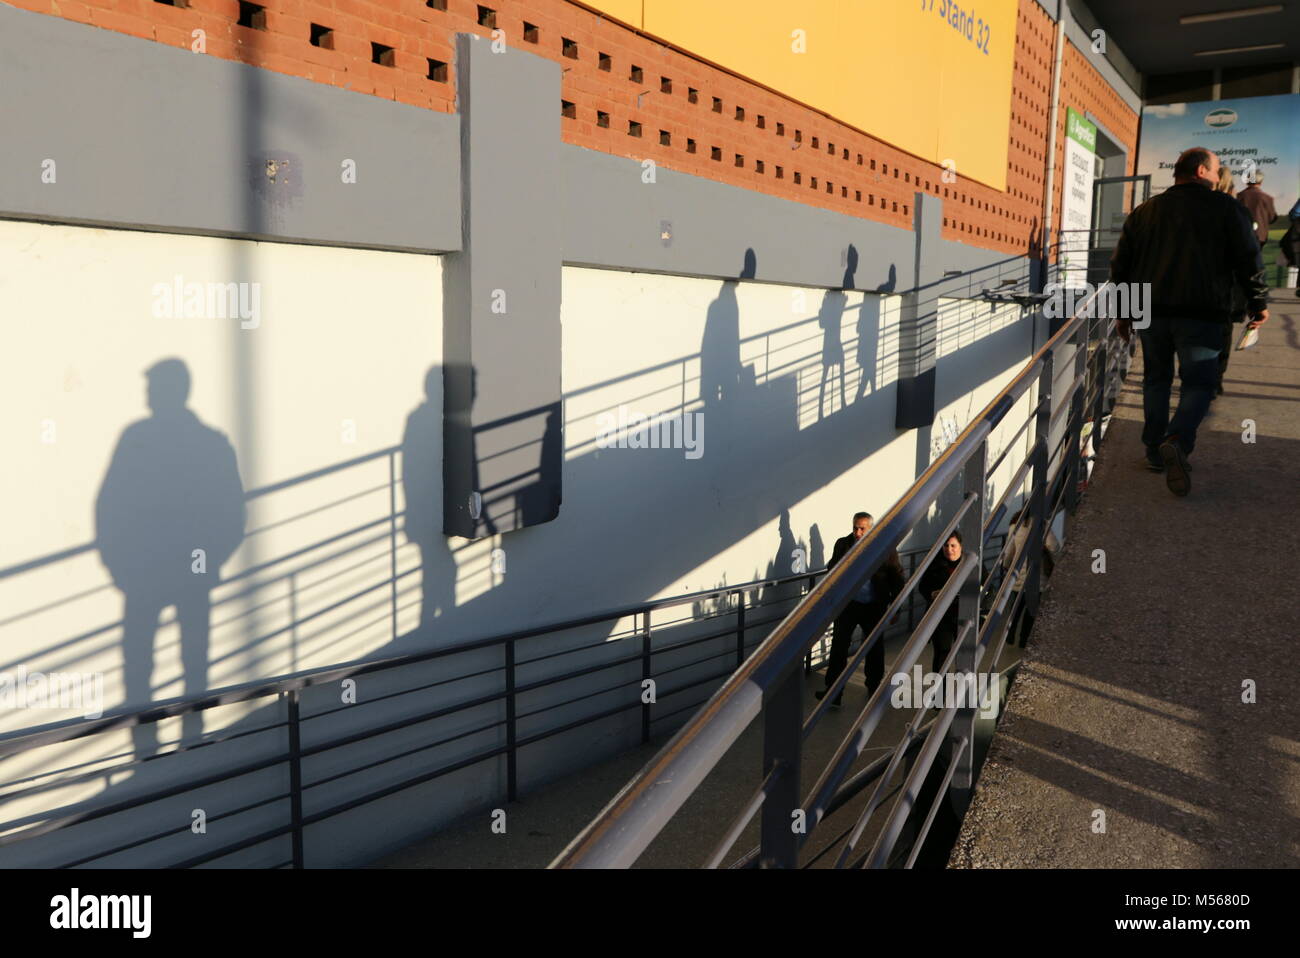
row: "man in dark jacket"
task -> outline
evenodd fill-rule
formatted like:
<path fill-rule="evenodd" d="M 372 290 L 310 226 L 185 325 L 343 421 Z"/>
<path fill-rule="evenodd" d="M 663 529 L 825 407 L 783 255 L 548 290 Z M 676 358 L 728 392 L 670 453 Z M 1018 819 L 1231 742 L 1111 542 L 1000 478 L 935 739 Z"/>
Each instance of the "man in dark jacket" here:
<path fill-rule="evenodd" d="M 848 659 L 848 651 L 854 630 L 860 626 L 865 641 L 883 616 L 889 605 L 901 592 L 905 579 L 897 551 L 893 550 L 883 564 L 863 585 L 834 623 L 831 649 L 825 675 L 826 690 L 817 691 L 816 696 L 820 700 L 843 671 Z M 826 569 L 831 570 L 872 527 L 874 520 L 868 512 L 854 514 L 852 532 L 836 541 Z M 864 666 L 866 682 L 869 692 L 874 692 L 884 678 L 884 635 L 878 637 L 866 656 Z M 840 707 L 843 693 L 833 701 L 833 707 Z"/>
<path fill-rule="evenodd" d="M 1233 282 L 1240 283 L 1245 295 L 1249 328 L 1268 320 L 1267 289 L 1259 246 L 1247 211 L 1234 197 L 1213 190 L 1219 174 L 1218 156 L 1200 147 L 1182 153 L 1174 168 L 1175 185 L 1139 206 L 1126 220 L 1111 262 L 1110 280 L 1116 283 L 1150 284 L 1150 324 L 1139 332 L 1143 346 L 1145 426 L 1142 437 L 1149 466 L 1165 470 L 1168 487 L 1176 495 L 1185 496 L 1191 488 L 1187 459 L 1194 449 L 1197 429 L 1208 408 L 1215 389 L 1224 324 L 1232 322 Z M 1180 401 L 1171 421 L 1169 411 L 1175 354 L 1178 359 L 1181 388 Z M 1127 342 L 1131 335 L 1131 319 L 1117 322 L 1120 336 Z"/>
<path fill-rule="evenodd" d="M 1248 186 L 1236 197 L 1247 210 L 1252 219 L 1255 233 L 1261 248 L 1267 243 L 1270 225 L 1277 216 L 1273 197 L 1263 191 L 1260 187 L 1264 179 L 1263 172 L 1256 171 Z"/>

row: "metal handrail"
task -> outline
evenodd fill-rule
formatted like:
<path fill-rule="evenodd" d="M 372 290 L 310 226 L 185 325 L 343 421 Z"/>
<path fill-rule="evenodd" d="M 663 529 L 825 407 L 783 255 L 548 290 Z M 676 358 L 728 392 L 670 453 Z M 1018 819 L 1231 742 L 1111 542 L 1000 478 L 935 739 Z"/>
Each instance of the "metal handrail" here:
<path fill-rule="evenodd" d="M 0 837 L 1 848 L 259 770 L 289 764 L 290 791 L 255 802 L 250 809 L 288 798 L 292 806 L 291 820 L 253 839 L 213 850 L 183 864 L 199 864 L 285 834 L 293 836 L 295 865 L 302 865 L 302 833 L 305 826 L 468 765 L 506 755 L 509 767 L 509 799 L 515 799 L 515 753 L 519 748 L 638 707 L 643 709 L 643 741 L 650 740 L 649 711 L 639 699 L 519 738 L 513 731 L 516 722 L 636 683 L 624 682 L 517 715 L 512 704 L 517 695 L 642 660 L 644 673 L 659 678 L 721 658 L 741 660 L 753 644 L 744 637 L 753 629 L 778 620 L 770 616 L 746 621 L 746 613 L 791 603 L 795 595 L 746 604 L 744 595 L 778 586 L 814 582 L 824 569 L 773 579 L 764 579 L 673 596 L 433 650 L 327 668 L 301 674 L 237 686 L 87 720 L 80 720 L 0 739 L 0 757 L 100 733 L 262 697 L 287 697 L 288 719 L 258 726 L 253 732 L 287 729 L 288 751 L 178 782 L 97 807 L 58 814 Z M 491 693 L 415 716 L 341 735 L 305 748 L 300 741 L 301 723 L 336 713 L 338 708 L 300 717 L 297 710 L 302 690 L 338 680 L 494 646 L 506 649 L 507 690 Z M 508 744 L 483 751 L 447 766 L 304 817 L 300 798 L 307 788 L 504 724 L 499 721 L 437 740 L 321 780 L 303 781 L 301 759 L 406 727 L 410 723 L 445 716 L 504 698 L 508 702 Z M 515 643 L 528 638 L 638 616 L 645 622 L 626 640 L 643 646 L 640 652 L 601 661 L 537 681 L 519 684 L 514 678 L 515 668 L 592 648 L 586 645 L 519 660 L 514 656 Z M 660 626 L 659 631 L 725 617 L 737 620 L 734 625 L 655 648 L 644 648 L 650 612 L 733 595 L 739 601 L 721 611 Z M 650 659 L 731 635 L 737 635 L 737 647 L 651 673 Z M 63 863 L 67 866 L 83 864 L 164 838 L 178 830 L 168 829 Z M 110 773 L 247 734 L 242 732 L 113 766 Z M 725 677 L 735 665 L 730 661 L 719 670 L 658 694 L 661 699 Z M 38 786 L 6 792 L 6 801 L 43 788 Z M 685 709 L 653 716 L 659 722 Z M 0 823 L 0 828 L 19 826 L 22 821 Z M 361 705 L 382 701 L 389 696 L 379 696 Z"/>
<path fill-rule="evenodd" d="M 1109 349 L 1098 359 L 1087 348 L 1090 343 L 1109 336 L 1110 323 L 1093 324 L 1088 316 L 1099 290 L 1094 290 L 1071 318 L 1039 350 L 888 512 L 802 600 L 746 661 L 552 863 L 552 867 L 630 867 L 756 718 L 765 715 L 763 801 L 750 801 L 745 812 L 763 815 L 763 863 L 789 867 L 866 741 L 862 728 L 885 699 L 879 688 L 818 785 L 809 805 L 798 804 L 803 716 L 797 663 L 869 578 L 953 482 L 961 478 L 970 505 L 972 495 L 982 507 L 953 519 L 978 535 L 965 535 L 968 559 L 930 609 L 900 658 L 914 658 L 955 600 L 966 626 L 978 621 L 980 587 L 970 571 L 982 568 L 983 513 L 988 437 L 1035 382 L 1041 397 L 1032 410 L 1037 426 L 1033 455 L 1034 487 L 1030 497 L 1036 549 L 1025 590 L 1033 589 L 1036 604 L 1048 482 L 1048 431 L 1058 409 L 1041 398 L 1053 392 L 1053 356 L 1068 343 L 1074 345 L 1075 378 L 1059 406 L 1071 408 L 1064 445 L 1073 437 L 1076 455 L 1066 458 L 1063 497 L 1072 510 L 1077 504 L 1079 446 L 1089 365 L 1110 376 Z M 950 732 L 955 757 L 973 747 L 973 709 Z M 954 642 L 957 664 L 975 670 L 980 649 Z M 809 830 L 800 836 L 790 828 L 791 814 L 803 810 Z M 971 769 L 968 762 L 947 778 L 963 778 L 958 787 L 970 788 Z M 1105 389 L 1098 389 L 1098 404 L 1088 411 L 1100 422 Z M 726 835 L 734 839 L 744 825 L 733 824 Z M 977 637 L 981 647 L 989 640 L 987 628 Z M 913 590 L 919 577 L 914 575 L 903 591 Z M 997 611 L 1002 620 L 1006 614 L 1005 601 Z M 938 747 L 921 756 L 932 760 Z"/>

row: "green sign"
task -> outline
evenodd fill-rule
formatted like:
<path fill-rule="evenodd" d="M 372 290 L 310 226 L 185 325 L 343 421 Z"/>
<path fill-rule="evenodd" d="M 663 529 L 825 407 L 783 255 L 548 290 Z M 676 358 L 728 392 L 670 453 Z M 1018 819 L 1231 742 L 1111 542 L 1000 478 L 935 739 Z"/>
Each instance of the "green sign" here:
<path fill-rule="evenodd" d="M 1096 126 L 1072 108 L 1067 108 L 1067 137 L 1073 139 L 1091 152 L 1096 152 Z"/>

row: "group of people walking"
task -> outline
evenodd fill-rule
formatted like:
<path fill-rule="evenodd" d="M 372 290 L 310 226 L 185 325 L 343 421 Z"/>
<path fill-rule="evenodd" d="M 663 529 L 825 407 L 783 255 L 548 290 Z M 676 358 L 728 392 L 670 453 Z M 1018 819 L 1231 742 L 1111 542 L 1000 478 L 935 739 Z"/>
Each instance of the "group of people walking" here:
<path fill-rule="evenodd" d="M 1183 152 L 1174 166 L 1174 185 L 1136 208 L 1127 218 L 1111 261 L 1110 280 L 1117 284 L 1149 284 L 1151 308 L 1147 326 L 1138 330 L 1143 349 L 1144 462 L 1152 471 L 1163 472 L 1170 492 L 1185 497 L 1191 489 L 1189 457 L 1195 448 L 1197 431 L 1213 399 L 1222 392 L 1222 378 L 1234 335 L 1234 321 L 1255 329 L 1269 318 L 1268 295 L 1261 252 L 1271 221 L 1272 201 L 1255 182 L 1239 201 L 1219 184 L 1231 184 L 1214 152 L 1198 147 Z M 1180 382 L 1179 402 L 1171 418 L 1169 411 L 1176 357 Z M 1134 327 L 1131 318 L 1117 320 L 1118 334 L 1129 343 Z"/>

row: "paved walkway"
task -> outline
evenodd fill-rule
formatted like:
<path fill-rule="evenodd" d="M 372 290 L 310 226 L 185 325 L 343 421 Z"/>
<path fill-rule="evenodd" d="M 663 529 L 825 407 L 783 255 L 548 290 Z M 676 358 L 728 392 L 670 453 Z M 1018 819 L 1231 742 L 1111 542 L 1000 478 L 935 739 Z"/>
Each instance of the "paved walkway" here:
<path fill-rule="evenodd" d="M 1221 396 L 1198 436 L 1190 496 L 1179 500 L 1140 465 L 1140 363 L 1130 376 L 1030 645 L 950 863 L 954 867 L 1295 867 L 1300 864 L 1300 559 L 1300 302 L 1290 290 L 1275 290 L 1273 314 L 1256 349 L 1233 355 Z M 1256 443 L 1241 439 L 1246 418 L 1255 421 Z M 1105 551 L 1105 575 L 1090 571 L 1098 549 Z M 1243 683 L 1254 684 L 1256 701 L 1243 703 Z"/>

